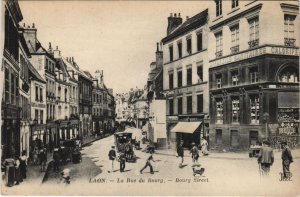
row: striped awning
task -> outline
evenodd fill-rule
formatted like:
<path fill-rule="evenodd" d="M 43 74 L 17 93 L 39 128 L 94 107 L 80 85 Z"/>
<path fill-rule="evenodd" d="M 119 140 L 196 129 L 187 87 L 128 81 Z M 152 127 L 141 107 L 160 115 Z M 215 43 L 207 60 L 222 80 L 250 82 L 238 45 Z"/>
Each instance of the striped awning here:
<path fill-rule="evenodd" d="M 193 133 L 198 129 L 202 122 L 201 121 L 199 122 L 178 122 L 175 127 L 171 130 L 171 132 L 180 133 L 188 133 L 192 134 Z"/>

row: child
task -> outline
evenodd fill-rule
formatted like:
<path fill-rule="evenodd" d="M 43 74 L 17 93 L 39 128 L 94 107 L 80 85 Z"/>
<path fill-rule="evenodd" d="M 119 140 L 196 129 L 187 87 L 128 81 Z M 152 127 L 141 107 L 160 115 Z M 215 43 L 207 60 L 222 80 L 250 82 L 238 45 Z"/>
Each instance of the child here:
<path fill-rule="evenodd" d="M 114 161 L 116 157 L 116 155 L 115 146 L 112 146 L 110 151 L 109 152 L 108 157 L 109 155 L 109 160 L 113 161 L 112 162 L 112 169 L 111 167 L 112 171 L 111 169 L 112 173 L 114 169 Z M 109 170 L 108 172 L 110 172 Z"/>

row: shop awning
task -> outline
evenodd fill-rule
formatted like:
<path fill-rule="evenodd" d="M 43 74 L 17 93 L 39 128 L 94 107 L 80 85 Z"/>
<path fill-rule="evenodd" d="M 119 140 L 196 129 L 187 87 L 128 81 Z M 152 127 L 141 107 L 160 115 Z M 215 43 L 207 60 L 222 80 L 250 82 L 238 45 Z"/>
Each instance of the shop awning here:
<path fill-rule="evenodd" d="M 178 122 L 175 127 L 171 130 L 171 132 L 182 133 L 190 133 L 190 134 L 194 133 L 196 129 L 200 126 L 202 122 L 201 121 L 199 122 Z"/>

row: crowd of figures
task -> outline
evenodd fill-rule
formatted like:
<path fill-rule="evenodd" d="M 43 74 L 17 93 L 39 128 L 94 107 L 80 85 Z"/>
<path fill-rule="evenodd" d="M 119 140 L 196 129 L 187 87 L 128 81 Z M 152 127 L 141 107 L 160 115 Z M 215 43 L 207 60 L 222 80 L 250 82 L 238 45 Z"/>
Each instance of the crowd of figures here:
<path fill-rule="evenodd" d="M 268 176 L 270 171 L 270 169 L 274 162 L 274 157 L 273 148 L 270 147 L 270 142 L 268 141 L 263 141 L 263 145 L 258 155 L 259 172 L 261 176 Z M 290 165 L 293 161 L 293 159 L 290 148 L 287 146 L 287 142 L 281 142 L 282 152 L 281 157 L 282 163 L 282 167 L 283 171 L 282 172 L 282 176 L 283 180 L 285 180 L 290 179 L 291 175 L 290 169 Z"/>

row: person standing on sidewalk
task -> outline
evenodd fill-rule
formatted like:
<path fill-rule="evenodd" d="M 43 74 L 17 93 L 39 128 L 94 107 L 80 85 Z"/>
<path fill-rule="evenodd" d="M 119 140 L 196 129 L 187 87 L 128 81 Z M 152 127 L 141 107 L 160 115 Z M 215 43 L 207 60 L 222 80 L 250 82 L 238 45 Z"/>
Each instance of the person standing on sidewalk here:
<path fill-rule="evenodd" d="M 154 174 L 153 167 L 151 163 L 151 161 L 155 162 L 155 160 L 153 158 L 153 154 L 154 153 L 150 152 L 150 155 L 147 160 L 145 165 L 140 171 L 141 175 L 144 169 L 145 170 L 149 165 L 150 171 L 151 172 L 149 173 Z"/>
<path fill-rule="evenodd" d="M 53 163 L 54 161 L 53 169 L 55 172 L 59 172 L 59 166 L 60 158 L 59 149 L 57 148 L 55 148 L 53 154 Z"/>
<path fill-rule="evenodd" d="M 282 154 L 281 159 L 282 157 L 283 174 L 283 178 L 287 178 L 290 177 L 290 165 L 293 161 L 293 159 L 290 148 L 287 146 L 287 142 L 283 142 L 281 143 L 282 145 Z"/>
<path fill-rule="evenodd" d="M 200 143 L 201 147 L 201 150 L 204 156 L 207 156 L 208 154 L 208 143 L 206 139 L 202 137 L 201 140 L 201 145 Z"/>
<path fill-rule="evenodd" d="M 274 163 L 274 157 L 273 150 L 270 146 L 270 143 L 268 141 L 264 141 L 261 149 L 258 156 L 258 163 L 260 166 L 261 171 L 262 169 L 262 175 L 267 175 L 269 174 L 271 165 Z"/>
<path fill-rule="evenodd" d="M 22 151 L 22 156 L 20 158 L 20 171 L 22 179 L 26 179 L 27 165 L 27 160 L 26 151 L 24 151 L 26 150 Z"/>
<path fill-rule="evenodd" d="M 192 147 L 193 146 L 191 150 L 190 149 L 190 154 L 192 154 L 192 157 L 193 165 L 198 164 L 199 152 L 199 151 L 195 143 L 192 143 Z"/>
<path fill-rule="evenodd" d="M 23 181 L 21 176 L 20 167 L 20 160 L 17 154 L 15 157 L 15 179 L 16 183 L 15 184 L 17 185 L 21 182 Z"/>
<path fill-rule="evenodd" d="M 181 140 L 177 148 L 177 157 L 180 157 L 181 159 L 179 166 L 179 168 L 182 168 L 184 160 L 184 153 L 183 144 L 183 140 Z"/>
<path fill-rule="evenodd" d="M 109 152 L 108 157 L 109 155 L 109 160 L 113 161 L 112 162 L 111 172 L 115 171 L 114 170 L 114 161 L 116 157 L 116 155 L 115 146 L 112 146 L 110 151 Z M 110 172 L 109 170 L 108 172 Z"/>
<path fill-rule="evenodd" d="M 45 148 L 41 149 L 40 154 L 41 168 L 41 172 L 45 172 L 46 170 L 47 156 L 47 150 L 48 149 Z"/>
<path fill-rule="evenodd" d="M 120 156 L 120 172 L 124 172 L 125 169 L 126 157 L 124 153 L 121 153 Z"/>

